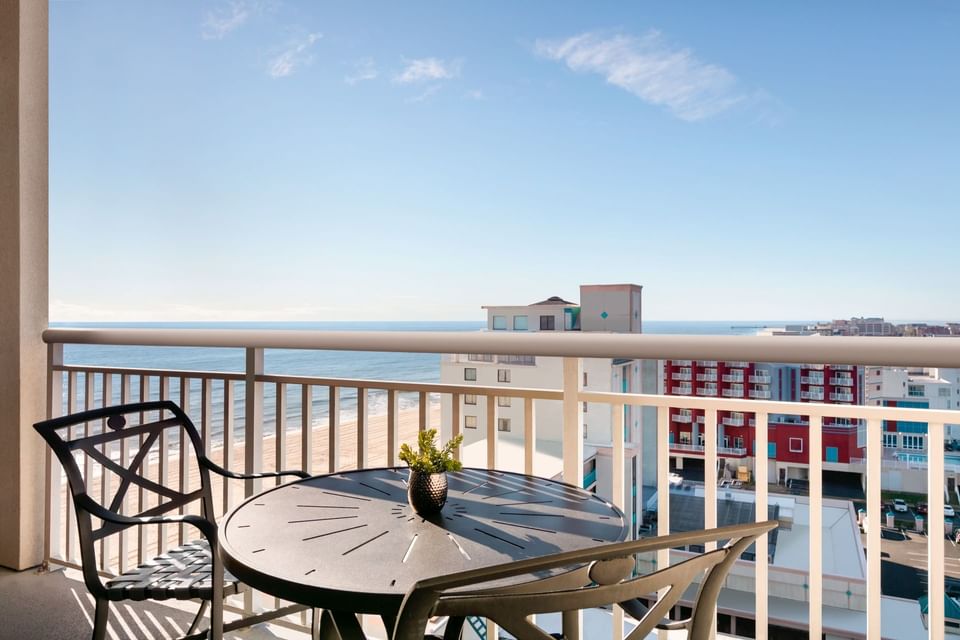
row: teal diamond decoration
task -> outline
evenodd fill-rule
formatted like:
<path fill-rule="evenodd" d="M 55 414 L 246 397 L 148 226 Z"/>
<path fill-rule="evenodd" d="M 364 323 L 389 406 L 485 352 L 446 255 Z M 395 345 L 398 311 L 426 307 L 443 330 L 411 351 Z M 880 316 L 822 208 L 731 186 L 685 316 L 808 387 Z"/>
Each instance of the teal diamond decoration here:
<path fill-rule="evenodd" d="M 601 318 L 605 319 L 608 317 L 608 313 L 605 311 L 604 311 L 600 314 Z"/>

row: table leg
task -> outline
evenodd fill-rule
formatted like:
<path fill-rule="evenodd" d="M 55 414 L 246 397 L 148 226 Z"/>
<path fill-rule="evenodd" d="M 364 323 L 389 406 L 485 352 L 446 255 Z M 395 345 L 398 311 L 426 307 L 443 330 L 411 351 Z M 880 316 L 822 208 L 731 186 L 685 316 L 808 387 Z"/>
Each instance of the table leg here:
<path fill-rule="evenodd" d="M 396 612 L 381 612 L 380 616 L 383 622 L 386 632 L 388 638 L 391 637 L 394 632 L 396 621 Z"/>
<path fill-rule="evenodd" d="M 348 612 L 334 611 L 332 615 L 336 625 L 336 629 L 341 640 L 365 640 L 365 636 L 356 614 Z"/>

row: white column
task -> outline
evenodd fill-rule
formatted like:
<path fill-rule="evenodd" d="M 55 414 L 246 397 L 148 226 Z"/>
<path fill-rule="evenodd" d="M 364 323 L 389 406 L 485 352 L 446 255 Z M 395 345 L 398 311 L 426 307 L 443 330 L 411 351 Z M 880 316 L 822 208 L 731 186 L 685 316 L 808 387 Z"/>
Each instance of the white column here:
<path fill-rule="evenodd" d="M 29 0 L 8 0 L 0 3 L 0 275 L 0 389 L 0 499 L 0 565 L 23 570 L 43 561 L 45 444 L 32 429 L 32 424 L 46 417 L 47 351 L 40 337 L 48 321 L 48 3 Z"/>

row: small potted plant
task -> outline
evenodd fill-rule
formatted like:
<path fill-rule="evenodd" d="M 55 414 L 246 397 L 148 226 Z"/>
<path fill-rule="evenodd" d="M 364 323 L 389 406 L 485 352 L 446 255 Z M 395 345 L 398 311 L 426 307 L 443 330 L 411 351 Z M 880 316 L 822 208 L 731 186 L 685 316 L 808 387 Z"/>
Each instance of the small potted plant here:
<path fill-rule="evenodd" d="M 462 464 L 454 458 L 454 451 L 462 442 L 464 436 L 458 435 L 441 448 L 437 447 L 435 442 L 437 434 L 436 428 L 419 432 L 418 441 L 418 451 L 414 451 L 407 443 L 402 444 L 399 456 L 410 468 L 408 484 L 408 501 L 415 512 L 423 516 L 438 514 L 446 502 L 448 487 L 446 472 L 462 470 Z"/>

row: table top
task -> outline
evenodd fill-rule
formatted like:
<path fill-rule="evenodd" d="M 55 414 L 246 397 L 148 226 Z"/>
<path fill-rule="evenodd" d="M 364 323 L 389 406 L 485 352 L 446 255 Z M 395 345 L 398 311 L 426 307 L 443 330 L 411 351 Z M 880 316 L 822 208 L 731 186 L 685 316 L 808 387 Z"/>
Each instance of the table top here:
<path fill-rule="evenodd" d="M 296 603 L 372 614 L 398 607 L 403 596 L 416 581 L 429 577 L 624 540 L 628 530 L 622 512 L 594 494 L 560 482 L 513 473 L 473 469 L 448 473 L 448 500 L 441 514 L 426 519 L 414 513 L 406 501 L 407 468 L 362 470 L 316 477 L 277 487 L 247 500 L 227 515 L 220 527 L 220 539 L 225 565 L 239 579 L 257 589 Z"/>

